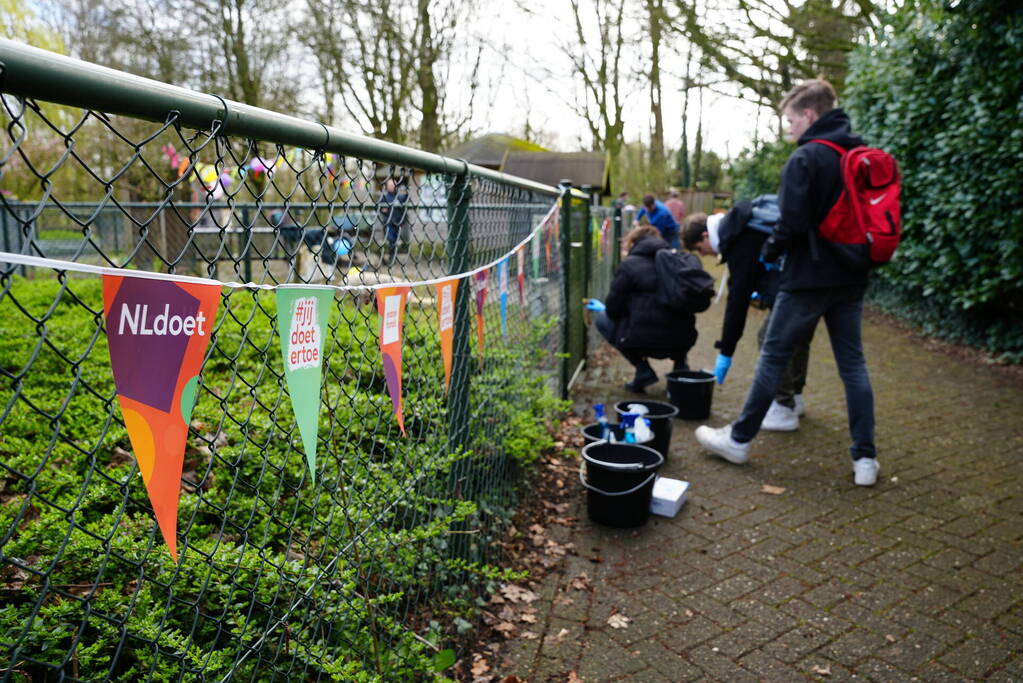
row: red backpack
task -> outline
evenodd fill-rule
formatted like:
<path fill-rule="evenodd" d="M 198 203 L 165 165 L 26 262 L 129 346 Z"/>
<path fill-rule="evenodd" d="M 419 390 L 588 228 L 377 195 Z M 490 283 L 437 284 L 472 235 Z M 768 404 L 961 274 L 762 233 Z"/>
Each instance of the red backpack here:
<path fill-rule="evenodd" d="M 820 235 L 838 247 L 835 251 L 847 265 L 855 269 L 865 269 L 889 262 L 899 243 L 901 231 L 900 195 L 901 178 L 896 161 L 891 155 L 880 149 L 862 146 L 847 150 L 839 145 L 825 139 L 814 139 L 809 141 L 825 145 L 839 153 L 844 188 L 842 193 L 819 227 Z"/>

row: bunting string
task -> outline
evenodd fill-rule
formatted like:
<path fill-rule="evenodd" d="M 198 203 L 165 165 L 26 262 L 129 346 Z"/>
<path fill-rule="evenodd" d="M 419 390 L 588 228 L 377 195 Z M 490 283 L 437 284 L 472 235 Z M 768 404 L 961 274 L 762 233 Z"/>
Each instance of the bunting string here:
<path fill-rule="evenodd" d="M 470 278 L 487 271 L 515 253 L 539 235 L 558 208 L 560 202 L 556 201 L 528 235 L 507 252 L 488 263 L 469 271 L 421 281 L 399 281 L 357 284 L 261 284 L 250 282 L 223 281 L 215 279 L 148 271 L 113 268 L 43 257 L 0 251 L 0 262 L 13 265 L 46 268 L 55 270 L 88 273 L 110 276 L 127 277 L 167 281 L 186 284 L 215 285 L 236 289 L 271 290 L 293 287 L 300 287 L 304 289 L 322 289 L 338 291 L 372 291 L 393 287 L 397 284 L 406 287 L 433 286 L 452 279 Z"/>

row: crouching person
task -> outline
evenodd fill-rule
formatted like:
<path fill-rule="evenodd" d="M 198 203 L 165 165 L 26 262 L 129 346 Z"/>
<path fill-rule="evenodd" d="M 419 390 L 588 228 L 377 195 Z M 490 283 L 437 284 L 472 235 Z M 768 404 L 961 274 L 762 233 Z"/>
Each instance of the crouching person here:
<path fill-rule="evenodd" d="M 654 226 L 642 225 L 630 231 L 623 240 L 623 246 L 628 255 L 622 261 L 614 276 L 602 311 L 599 303 L 592 299 L 588 307 L 595 311 L 594 322 L 600 332 L 635 368 L 635 378 L 624 385 L 627 391 L 644 394 L 644 388 L 658 382 L 658 376 L 648 362 L 649 358 L 671 358 L 674 362 L 674 370 L 688 369 L 685 357 L 697 340 L 695 316 L 691 313 L 669 309 L 657 301 L 659 282 L 655 261 L 657 252 L 671 248 Z"/>

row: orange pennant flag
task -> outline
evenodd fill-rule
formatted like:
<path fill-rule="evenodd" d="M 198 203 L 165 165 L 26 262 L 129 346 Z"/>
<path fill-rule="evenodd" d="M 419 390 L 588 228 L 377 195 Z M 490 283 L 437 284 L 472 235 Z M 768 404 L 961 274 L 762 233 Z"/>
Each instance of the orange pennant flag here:
<path fill-rule="evenodd" d="M 117 393 L 128 435 L 163 537 L 172 556 L 177 562 L 176 527 L 184 452 L 190 418 L 195 404 L 199 372 L 207 349 L 220 300 L 220 286 L 121 276 L 103 275 L 104 311 L 110 358 Z"/>
<path fill-rule="evenodd" d="M 392 404 L 402 435 L 406 435 L 402 409 L 402 330 L 409 287 L 388 287 L 377 290 L 377 309 L 381 320 L 380 337 L 380 348 L 385 377 Z"/>
<path fill-rule="evenodd" d="M 452 363 L 453 337 L 453 323 L 454 307 L 459 282 L 457 278 L 440 282 L 436 284 L 440 342 L 445 372 L 445 391 L 449 388 Z"/>

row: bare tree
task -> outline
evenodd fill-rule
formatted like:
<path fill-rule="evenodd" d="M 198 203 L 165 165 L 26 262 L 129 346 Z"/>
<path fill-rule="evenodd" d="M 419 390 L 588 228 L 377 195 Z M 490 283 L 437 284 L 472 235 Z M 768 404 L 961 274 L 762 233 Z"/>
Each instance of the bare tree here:
<path fill-rule="evenodd" d="M 742 96 L 758 104 L 773 107 L 797 80 L 821 76 L 830 78 L 840 90 L 846 71 L 846 59 L 862 29 L 871 30 L 877 23 L 878 8 L 869 0 L 812 0 L 799 4 L 791 0 L 732 0 L 733 5 L 715 8 L 716 14 L 702 12 L 694 0 L 674 0 L 679 16 L 672 29 L 698 46 L 705 65 L 741 88 Z M 733 19 L 727 22 L 714 19 L 725 12 Z"/>
<path fill-rule="evenodd" d="M 650 166 L 653 173 L 662 175 L 666 169 L 661 84 L 661 71 L 660 62 L 663 31 L 667 20 L 663 0 L 645 0 L 651 52 L 649 74 L 650 102 L 652 121 L 650 144 Z"/>
<path fill-rule="evenodd" d="M 595 40 L 586 32 L 579 0 L 571 0 L 577 43 L 561 46 L 581 82 L 581 90 L 572 105 L 577 115 L 585 121 L 591 135 L 593 150 L 607 150 L 613 164 L 617 159 L 623 144 L 624 123 L 623 108 L 625 94 L 623 52 L 626 41 L 623 27 L 625 0 L 591 0 L 597 23 L 597 35 Z"/>

